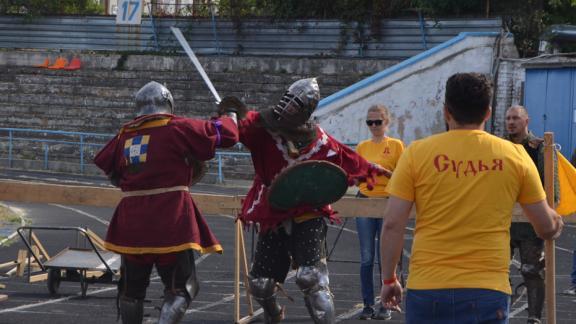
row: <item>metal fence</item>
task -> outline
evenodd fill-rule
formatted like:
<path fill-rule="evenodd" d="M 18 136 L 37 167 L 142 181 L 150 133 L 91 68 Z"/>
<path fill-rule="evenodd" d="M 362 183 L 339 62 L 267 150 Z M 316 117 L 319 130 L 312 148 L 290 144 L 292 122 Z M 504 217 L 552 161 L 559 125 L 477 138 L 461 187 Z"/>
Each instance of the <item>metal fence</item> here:
<path fill-rule="evenodd" d="M 51 153 L 54 146 L 63 145 L 68 146 L 70 151 L 68 159 L 73 164 L 77 165 L 80 174 L 85 174 L 87 165 L 93 165 L 89 162 L 93 156 L 86 151 L 97 152 L 106 142 L 114 136 L 113 134 L 92 133 L 57 131 L 32 129 L 8 128 L 0 128 L 0 142 L 4 148 L 1 152 L 0 158 L 5 161 L 4 167 L 10 169 L 22 169 L 14 166 L 16 160 L 41 161 L 41 168 L 36 170 L 34 166 L 26 168 L 29 170 L 38 171 L 42 170 L 55 171 L 50 165 L 54 162 L 63 162 L 57 158 L 51 158 Z M 244 152 L 216 151 L 216 180 L 219 184 L 225 182 L 224 167 L 227 159 L 231 157 L 241 157 L 249 159 L 250 153 Z M 29 149 L 35 154 L 26 155 L 24 159 L 16 158 L 16 151 L 21 151 Z"/>
<path fill-rule="evenodd" d="M 51 168 L 51 162 L 55 162 L 58 160 L 50 157 L 51 147 L 58 145 L 65 145 L 70 147 L 72 152 L 68 160 L 77 165 L 80 174 L 84 174 L 86 170 L 87 165 L 93 165 L 89 162 L 94 154 L 87 154 L 87 149 L 94 153 L 104 146 L 106 142 L 112 138 L 115 134 L 89 133 L 45 130 L 13 128 L 0 128 L 0 147 L 5 149 L 0 150 L 0 160 L 5 160 L 3 168 L 12 169 L 22 169 L 14 166 L 15 160 L 22 160 L 16 158 L 16 151 L 20 151 L 28 149 L 36 153 L 27 158 L 30 161 L 41 161 L 41 169 L 27 168 L 30 171 L 59 171 Z M 221 183 L 226 182 L 224 168 L 228 160 L 235 157 L 243 158 L 250 161 L 250 153 L 243 151 L 216 151 L 215 160 L 216 182 Z M 349 143 L 347 145 L 353 148 L 357 145 Z M 237 149 L 243 150 L 242 146 L 238 144 Z M 37 152 L 39 148 L 42 152 Z"/>
<path fill-rule="evenodd" d="M 410 57 L 439 44 L 463 32 L 490 31 L 501 31 L 501 19 L 434 20 L 424 19 L 399 19 L 383 20 L 377 32 L 368 34 L 369 26 L 335 20 L 297 20 L 286 22 L 274 22 L 268 19 L 257 19 L 243 20 L 240 27 L 232 21 L 213 16 L 205 18 L 158 18 L 144 17 L 140 26 L 116 26 L 114 16 L 75 17 L 71 16 L 35 18 L 31 20 L 17 16 L 1 16 L 0 21 L 0 48 L 66 49 L 73 50 L 122 51 L 181 53 L 181 49 L 168 27 L 175 26 L 181 28 L 193 49 L 200 54 L 302 56 L 322 57 L 327 56 L 401 59 Z"/>

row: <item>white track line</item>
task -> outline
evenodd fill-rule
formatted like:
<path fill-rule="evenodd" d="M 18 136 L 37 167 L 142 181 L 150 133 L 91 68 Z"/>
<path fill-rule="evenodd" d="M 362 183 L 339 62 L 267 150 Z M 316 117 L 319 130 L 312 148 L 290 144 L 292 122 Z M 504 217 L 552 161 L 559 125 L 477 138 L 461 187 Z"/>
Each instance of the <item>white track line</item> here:
<path fill-rule="evenodd" d="M 85 216 L 92 219 L 97 221 L 107 226 L 109 225 L 109 221 L 99 218 L 99 217 L 89 213 L 83 211 L 79 209 L 73 208 L 71 207 L 58 204 L 49 204 L 49 205 L 73 211 L 77 213 Z"/>
<path fill-rule="evenodd" d="M 526 303 L 519 307 L 520 308 L 515 309 L 509 313 L 509 318 L 514 318 L 516 315 L 525 310 L 528 308 L 528 304 Z"/>
<path fill-rule="evenodd" d="M 19 306 L 0 310 L 0 314 L 5 313 L 12 312 L 16 312 L 32 308 L 53 304 L 66 301 L 80 297 L 81 293 L 80 292 L 75 295 L 70 296 L 41 302 L 24 305 Z M 85 294 L 87 295 L 93 295 L 115 290 L 118 288 L 116 287 L 110 287 L 108 288 L 104 288 L 90 291 Z M 195 260 L 195 264 L 198 265 L 207 258 L 211 254 L 204 254 Z M 152 280 L 156 280 L 160 278 L 158 275 L 150 279 Z"/>

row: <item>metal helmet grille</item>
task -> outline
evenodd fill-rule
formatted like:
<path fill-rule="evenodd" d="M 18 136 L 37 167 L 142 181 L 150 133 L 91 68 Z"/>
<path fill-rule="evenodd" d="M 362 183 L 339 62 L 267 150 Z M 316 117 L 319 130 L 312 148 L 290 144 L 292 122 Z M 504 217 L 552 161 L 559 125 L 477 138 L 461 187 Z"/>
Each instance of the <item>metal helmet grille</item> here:
<path fill-rule="evenodd" d="M 283 123 L 288 127 L 296 127 L 305 123 L 310 117 L 318 104 L 320 96 L 318 84 L 315 78 L 299 80 L 292 84 L 282 97 L 277 105 L 273 109 L 274 112 L 278 121 Z"/>
<path fill-rule="evenodd" d="M 135 95 L 135 100 L 137 116 L 149 114 L 166 113 L 172 113 L 174 108 L 174 103 L 172 95 L 168 89 L 160 83 L 153 81 L 151 81 L 141 88 Z"/>

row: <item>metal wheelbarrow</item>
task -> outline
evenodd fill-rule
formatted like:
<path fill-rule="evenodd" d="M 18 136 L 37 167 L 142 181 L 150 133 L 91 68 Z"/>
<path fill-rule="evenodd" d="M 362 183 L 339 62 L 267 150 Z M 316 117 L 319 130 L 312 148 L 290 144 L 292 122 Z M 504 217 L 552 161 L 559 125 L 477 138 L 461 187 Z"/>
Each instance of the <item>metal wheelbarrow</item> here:
<path fill-rule="evenodd" d="M 17 229 L 17 232 L 26 246 L 31 255 L 43 272 L 47 272 L 47 282 L 48 290 L 51 295 L 57 295 L 61 281 L 80 282 L 82 298 L 86 296 L 88 285 L 96 283 L 115 284 L 118 282 L 121 262 L 121 255 L 104 250 L 103 241 L 100 237 L 90 230 L 79 227 L 51 226 L 24 226 Z M 60 231 L 76 231 L 78 236 L 83 236 L 89 248 L 71 247 L 67 247 L 49 259 L 43 261 L 38 252 L 33 250 L 31 242 L 33 241 L 38 245 L 42 246 L 33 232 L 37 230 Z M 31 273 L 30 264 L 28 261 L 28 277 Z"/>

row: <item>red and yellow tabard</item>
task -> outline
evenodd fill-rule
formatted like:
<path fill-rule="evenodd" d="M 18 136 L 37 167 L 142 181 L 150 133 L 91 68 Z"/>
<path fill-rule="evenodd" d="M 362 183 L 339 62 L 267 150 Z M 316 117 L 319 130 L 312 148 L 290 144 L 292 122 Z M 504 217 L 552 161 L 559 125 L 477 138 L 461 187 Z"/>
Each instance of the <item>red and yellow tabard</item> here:
<path fill-rule="evenodd" d="M 106 145 L 97 155 L 94 160 L 95 164 L 108 175 L 119 179 L 119 185 L 125 195 L 118 205 L 109 226 L 105 242 L 106 248 L 117 253 L 128 254 L 161 254 L 193 249 L 203 252 L 222 252 L 222 247 L 212 233 L 193 201 L 187 189 L 192 178 L 192 169 L 189 163 L 190 159 L 205 160 L 213 158 L 217 146 L 227 147 L 235 144 L 238 139 L 238 132 L 233 120 L 226 118 L 215 121 L 204 121 L 168 115 L 146 115 L 123 126 L 119 134 Z"/>
<path fill-rule="evenodd" d="M 262 125 L 259 113 L 252 111 L 239 123 L 240 133 L 240 141 L 250 150 L 255 172 L 255 178 L 251 188 L 243 202 L 242 209 L 239 218 L 245 223 L 258 223 L 262 231 L 268 230 L 288 219 L 294 219 L 301 221 L 319 216 L 332 217 L 335 213 L 329 204 L 320 208 L 314 208 L 305 206 L 285 211 L 274 209 L 269 205 L 267 197 L 270 185 L 278 174 L 287 167 L 296 163 L 309 160 L 322 160 L 331 162 L 339 166 L 346 171 L 349 180 L 360 177 L 373 177 L 377 170 L 372 165 L 349 148 L 334 139 L 323 131 L 320 127 L 316 125 L 316 138 L 306 147 L 300 150 L 301 155 L 296 158 L 291 157 L 281 137 L 270 132 Z"/>
<path fill-rule="evenodd" d="M 509 232 L 512 210 L 516 201 L 525 204 L 535 203 L 546 199 L 536 167 L 523 147 L 478 130 L 453 130 L 413 142 L 402 154 L 387 188 L 390 195 L 415 202 L 417 214 L 407 288 L 415 289 L 479 288 L 495 290 L 510 294 L 509 273 L 510 251 L 510 237 Z"/>
<path fill-rule="evenodd" d="M 368 161 L 379 165 L 388 170 L 393 171 L 395 168 L 398 160 L 404 149 L 404 145 L 402 141 L 395 138 L 385 137 L 379 142 L 375 142 L 372 140 L 363 141 L 358 144 L 355 151 Z M 375 181 L 373 190 L 368 190 L 367 186 L 364 182 L 358 186 L 361 193 L 366 196 L 371 197 L 387 197 L 386 186 L 389 180 L 386 176 L 378 176 Z"/>

